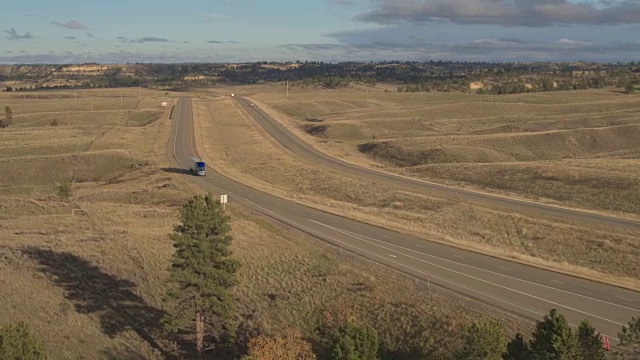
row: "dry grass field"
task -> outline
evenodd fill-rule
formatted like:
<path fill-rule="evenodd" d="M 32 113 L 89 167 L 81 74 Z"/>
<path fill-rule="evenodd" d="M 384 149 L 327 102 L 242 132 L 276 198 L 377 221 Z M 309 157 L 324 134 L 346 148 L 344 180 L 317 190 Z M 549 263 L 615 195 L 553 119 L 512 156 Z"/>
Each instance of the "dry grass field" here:
<path fill-rule="evenodd" d="M 640 97 L 627 95 L 611 90 L 601 90 L 492 96 L 434 93 L 388 93 L 371 91 L 367 96 L 362 91 L 346 90 L 291 93 L 288 99 L 280 94 L 256 94 L 254 99 L 269 106 L 286 123 L 302 132 L 318 146 L 328 152 L 347 154 L 357 161 L 375 161 L 379 167 L 420 178 L 504 193 L 567 206 L 623 214 L 640 215 L 640 185 L 638 163 L 640 156 Z"/>
<path fill-rule="evenodd" d="M 78 101 L 70 92 L 50 92 L 29 100 L 13 94 L 0 93 L 0 105 L 14 108 L 14 126 L 0 130 L 0 282 L 0 323 L 26 321 L 45 345 L 53 359 L 159 359 L 170 350 L 170 345 L 162 341 L 158 320 L 162 315 L 161 295 L 172 249 L 168 236 L 177 220 L 179 206 L 194 194 L 203 192 L 168 167 L 165 151 L 170 129 L 169 110 L 157 107 L 162 100 L 173 104 L 179 94 L 145 91 L 139 100 L 137 90 L 124 90 L 124 109 L 120 107 L 120 89 L 78 92 Z M 330 247 L 317 240 L 244 210 L 231 208 L 235 253 L 242 263 L 239 286 L 235 289 L 240 312 L 253 325 L 273 332 L 286 325 L 295 325 L 309 332 L 318 316 L 328 307 L 338 308 L 350 304 L 357 317 L 366 317 L 390 336 L 400 337 L 415 319 L 397 316 L 403 309 L 411 308 L 409 313 L 422 319 L 423 336 L 434 351 L 446 351 L 458 345 L 461 326 L 479 318 L 488 317 L 501 319 L 510 333 L 529 330 L 530 325 L 521 320 L 435 287 L 429 288 L 406 276 Z M 89 96 L 100 100 L 101 109 L 92 111 L 76 103 Z M 61 191 L 68 182 L 72 182 L 69 198 Z M 246 143 L 251 142 L 252 133 L 247 131 Z M 51 119 L 65 119 L 52 126 Z M 215 159 L 223 154 L 208 153 Z"/>
<path fill-rule="evenodd" d="M 387 185 L 321 168 L 291 154 L 266 134 L 229 98 L 195 102 L 195 115 L 198 120 L 208 161 L 230 176 L 276 194 L 316 207 L 394 229 L 419 235 L 427 239 L 444 242 L 561 271 L 591 277 L 640 289 L 640 266 L 636 260 L 640 255 L 638 244 L 639 234 L 625 230 L 605 228 L 541 216 L 527 216 L 505 209 L 495 208 L 417 192 L 413 189 L 393 188 Z M 349 150 L 333 148 L 333 152 L 348 158 Z M 273 95 L 258 95 L 253 98 L 267 97 Z M 322 144 L 328 148 L 334 142 Z M 442 102 L 449 100 L 442 94 Z M 470 168 L 467 173 L 472 174 L 474 169 Z"/>

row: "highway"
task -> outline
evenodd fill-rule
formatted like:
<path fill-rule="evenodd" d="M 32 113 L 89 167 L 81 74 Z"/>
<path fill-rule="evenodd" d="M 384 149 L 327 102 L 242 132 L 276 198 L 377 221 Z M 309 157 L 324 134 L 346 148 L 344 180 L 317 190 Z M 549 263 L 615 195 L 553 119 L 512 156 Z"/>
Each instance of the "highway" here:
<path fill-rule="evenodd" d="M 532 201 L 521 200 L 448 186 L 386 172 L 353 164 L 320 151 L 301 139 L 257 106 L 251 106 L 251 100 L 236 96 L 235 99 L 247 113 L 274 138 L 294 153 L 307 159 L 317 164 L 333 168 L 339 171 L 362 176 L 378 181 L 419 191 L 424 193 L 439 194 L 452 198 L 460 198 L 466 200 L 519 211 L 539 213 L 556 218 L 563 218 L 583 222 L 595 223 L 606 226 L 640 231 L 640 221 L 598 214 L 590 212 L 537 203 Z"/>
<path fill-rule="evenodd" d="M 469 297 L 495 306 L 532 320 L 539 320 L 552 308 L 557 308 L 574 325 L 586 318 L 603 334 L 615 339 L 618 331 L 634 316 L 640 315 L 640 293 L 524 265 L 424 240 L 414 236 L 403 234 L 310 208 L 250 187 L 226 177 L 209 167 L 205 177 L 194 176 L 183 170 L 185 176 L 208 191 L 219 194 L 228 194 L 229 206 L 242 206 L 282 222 L 318 238 L 380 263 Z M 171 134 L 166 153 L 175 169 L 188 169 L 190 157 L 199 156 L 195 145 L 191 98 L 180 98 L 174 110 Z"/>

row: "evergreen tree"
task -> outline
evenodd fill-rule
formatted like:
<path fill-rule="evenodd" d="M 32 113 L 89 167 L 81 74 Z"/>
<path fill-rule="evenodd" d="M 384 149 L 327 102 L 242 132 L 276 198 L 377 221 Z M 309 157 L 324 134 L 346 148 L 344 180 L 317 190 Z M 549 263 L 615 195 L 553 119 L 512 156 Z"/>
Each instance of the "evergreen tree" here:
<path fill-rule="evenodd" d="M 203 197 L 199 195 L 191 199 L 181 210 L 181 225 L 175 226 L 175 233 L 171 236 L 176 250 L 170 269 L 170 289 L 166 300 L 174 300 L 168 304 L 173 306 L 165 320 L 166 328 L 171 334 L 180 331 L 194 333 L 197 352 L 201 353 L 204 348 L 205 326 L 208 335 L 218 339 L 226 328 L 232 312 L 232 299 L 228 290 L 236 284 L 235 274 L 240 264 L 231 257 L 230 245 L 232 241 L 230 219 L 224 212 L 220 202 L 214 199 L 210 193 Z"/>
<path fill-rule="evenodd" d="M 580 324 L 578 330 L 578 338 L 580 358 L 582 360 L 605 360 L 605 351 L 602 342 L 600 338 L 600 334 L 596 332 L 595 328 L 589 324 L 585 319 Z"/>
<path fill-rule="evenodd" d="M 640 358 L 640 317 L 633 317 L 628 326 L 624 326 L 622 330 L 618 335 L 620 342 L 620 346 L 624 348 L 625 351 L 636 358 Z"/>
<path fill-rule="evenodd" d="M 533 357 L 537 360 L 574 360 L 579 359 L 578 340 L 564 316 L 558 313 L 556 309 L 552 309 L 549 315 L 546 315 L 543 321 L 538 321 L 533 336 L 530 347 Z"/>
<path fill-rule="evenodd" d="M 44 360 L 48 358 L 41 343 L 30 331 L 28 327 L 25 323 L 21 322 L 16 325 L 12 325 L 10 324 L 0 327 L 0 359 L 13 360 Z"/>
<path fill-rule="evenodd" d="M 530 350 L 528 345 L 521 334 L 517 334 L 513 340 L 507 344 L 507 349 L 506 353 L 504 353 L 502 358 L 505 360 L 526 360 L 530 359 Z"/>
<path fill-rule="evenodd" d="M 467 331 L 464 347 L 457 356 L 460 360 L 499 360 L 506 349 L 506 340 L 503 329 L 500 323 L 494 322 L 481 322 L 472 324 Z"/>
<path fill-rule="evenodd" d="M 337 341 L 334 347 L 332 359 L 337 360 L 372 360 L 379 359 L 379 350 L 377 333 L 371 326 L 365 325 L 361 326 L 349 320 L 339 331 Z"/>

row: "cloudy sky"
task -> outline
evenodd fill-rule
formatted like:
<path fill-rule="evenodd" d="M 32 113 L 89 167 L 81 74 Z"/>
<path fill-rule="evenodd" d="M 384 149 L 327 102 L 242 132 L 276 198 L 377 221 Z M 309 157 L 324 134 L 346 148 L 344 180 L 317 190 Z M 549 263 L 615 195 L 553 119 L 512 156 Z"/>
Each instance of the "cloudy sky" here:
<path fill-rule="evenodd" d="M 196 0 L 154 1 L 132 0 L 74 0 L 55 2 L 49 0 L 7 1 L 0 13 L 0 63 L 165 62 L 210 62 L 307 60 L 328 61 L 411 60 L 514 61 L 574 60 L 621 61 L 640 60 L 640 0 L 267 0 Z"/>

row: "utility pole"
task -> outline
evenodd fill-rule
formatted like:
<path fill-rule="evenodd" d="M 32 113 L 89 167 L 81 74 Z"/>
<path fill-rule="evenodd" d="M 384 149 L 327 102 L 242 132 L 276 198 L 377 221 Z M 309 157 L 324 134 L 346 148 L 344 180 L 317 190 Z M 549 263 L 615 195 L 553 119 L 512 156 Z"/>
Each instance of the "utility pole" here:
<path fill-rule="evenodd" d="M 90 98 L 90 111 L 93 111 L 92 98 Z"/>
<path fill-rule="evenodd" d="M 286 81 L 286 96 L 288 99 L 289 91 L 289 83 L 290 82 Z"/>
<path fill-rule="evenodd" d="M 77 94 L 78 93 L 74 92 L 74 100 L 77 101 Z"/>
<path fill-rule="evenodd" d="M 123 108 L 123 95 L 121 92 L 121 108 Z"/>

